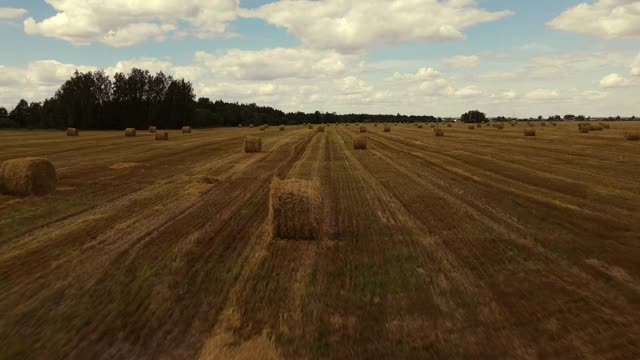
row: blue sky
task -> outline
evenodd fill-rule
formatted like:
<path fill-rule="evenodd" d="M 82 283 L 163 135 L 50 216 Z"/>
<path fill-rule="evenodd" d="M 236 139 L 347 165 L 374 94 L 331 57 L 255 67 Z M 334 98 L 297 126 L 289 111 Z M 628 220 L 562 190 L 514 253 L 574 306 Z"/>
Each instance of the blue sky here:
<path fill-rule="evenodd" d="M 0 60 L 0 106 L 12 107 L 20 97 L 37 102 L 51 95 L 74 70 L 104 69 L 111 74 L 136 66 L 184 77 L 193 82 L 199 96 L 270 105 L 286 110 L 425 114 L 454 115 L 475 107 L 494 115 L 544 116 L 559 113 L 582 113 L 594 115 L 639 114 L 640 107 L 635 99 L 640 81 L 640 1 L 619 0 L 613 1 L 538 0 L 534 1 L 481 0 L 373 0 L 365 1 L 247 0 L 185 0 L 180 3 L 157 0 L 112 0 L 99 5 L 82 0 L 57 0 L 51 4 L 43 0 L 0 0 L 0 34 L 4 42 Z"/>

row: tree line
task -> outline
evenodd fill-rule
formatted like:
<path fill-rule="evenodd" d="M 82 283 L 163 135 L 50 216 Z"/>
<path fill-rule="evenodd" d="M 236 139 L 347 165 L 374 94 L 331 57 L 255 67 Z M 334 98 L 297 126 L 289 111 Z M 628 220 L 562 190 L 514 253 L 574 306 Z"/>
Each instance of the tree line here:
<path fill-rule="evenodd" d="M 431 116 L 422 116 L 351 114 L 341 115 L 317 111 L 313 113 L 295 112 L 286 113 L 268 106 L 259 106 L 253 103 L 248 104 L 232 103 L 221 100 L 212 101 L 207 97 L 196 98 L 191 82 L 181 79 L 176 79 L 161 72 L 152 75 L 148 70 L 134 68 L 128 73 L 116 73 L 112 79 L 102 70 L 86 72 L 77 71 L 66 81 L 60 87 L 52 97 L 40 102 L 28 102 L 22 98 L 11 112 L 0 106 L 0 128 L 64 129 L 70 127 L 82 129 L 105 130 L 122 129 L 128 127 L 145 128 L 151 125 L 166 129 L 177 128 L 187 125 L 195 127 L 208 127 L 268 124 L 272 125 L 287 124 L 346 122 L 358 123 L 371 122 L 415 122 L 442 121 L 442 119 Z"/>

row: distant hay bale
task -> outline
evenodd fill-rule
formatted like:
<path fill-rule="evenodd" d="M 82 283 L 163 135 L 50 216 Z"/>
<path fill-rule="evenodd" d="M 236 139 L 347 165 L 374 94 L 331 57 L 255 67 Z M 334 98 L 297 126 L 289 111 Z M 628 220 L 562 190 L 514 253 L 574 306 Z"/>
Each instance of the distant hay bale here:
<path fill-rule="evenodd" d="M 525 128 L 524 131 L 524 136 L 536 136 L 536 130 L 532 128 Z"/>
<path fill-rule="evenodd" d="M 66 131 L 67 136 L 79 136 L 79 132 L 77 128 L 68 128 Z"/>
<path fill-rule="evenodd" d="M 434 128 L 433 132 L 436 137 L 442 137 L 444 136 L 444 132 L 443 129 L 439 128 Z"/>
<path fill-rule="evenodd" d="M 592 125 L 590 126 L 589 127 L 589 131 L 602 131 L 603 129 L 604 128 L 600 125 Z"/>
<path fill-rule="evenodd" d="M 266 124 L 265 126 L 264 124 L 260 126 L 260 131 L 265 131 L 267 129 Z"/>
<path fill-rule="evenodd" d="M 375 122 L 373 126 L 376 127 L 379 125 L 376 123 Z"/>
<path fill-rule="evenodd" d="M 4 161 L 0 166 L 0 192 L 19 196 L 40 195 L 44 195 L 55 191 L 57 182 L 57 176 L 55 168 L 49 160 L 42 158 L 32 158 L 22 158 Z"/>
<path fill-rule="evenodd" d="M 284 125 L 280 125 L 279 129 L 280 131 L 284 131 L 285 130 L 285 126 Z"/>
<path fill-rule="evenodd" d="M 271 184 L 270 189 L 270 207 L 272 219 L 272 233 L 274 238 L 293 240 L 316 240 L 320 239 L 322 204 L 320 185 L 319 180 L 300 180 L 296 179 L 286 180 L 282 180 L 275 178 Z"/>
<path fill-rule="evenodd" d="M 243 127 L 243 124 L 238 124 L 238 127 L 241 128 Z"/>
<path fill-rule="evenodd" d="M 481 123 L 477 123 L 476 126 L 478 128 L 482 128 L 482 124 Z"/>
<path fill-rule="evenodd" d="M 551 122 L 550 124 L 555 127 L 556 125 L 557 127 L 557 123 L 555 122 Z"/>
<path fill-rule="evenodd" d="M 540 125 L 541 127 L 545 127 L 546 126 L 546 122 L 541 122 Z"/>
<path fill-rule="evenodd" d="M 157 131 L 157 127 L 155 126 L 149 126 L 148 131 L 151 133 L 156 133 Z"/>
<path fill-rule="evenodd" d="M 315 127 L 313 125 L 309 124 L 308 127 L 308 129 L 312 129 Z"/>
<path fill-rule="evenodd" d="M 353 138 L 353 145 L 354 149 L 356 149 L 365 150 L 367 147 L 367 139 L 365 136 L 361 135 L 358 135 Z"/>
<path fill-rule="evenodd" d="M 367 132 L 367 128 L 364 126 L 360 126 L 359 132 L 361 133 L 365 133 Z"/>
<path fill-rule="evenodd" d="M 192 132 L 192 127 L 188 126 L 183 126 L 182 129 L 182 133 L 187 134 Z"/>
<path fill-rule="evenodd" d="M 417 124 L 417 126 L 416 124 L 417 128 L 422 129 L 423 128 L 423 124 Z"/>
<path fill-rule="evenodd" d="M 253 128 L 255 126 L 253 124 L 249 124 L 249 128 Z"/>
<path fill-rule="evenodd" d="M 390 125 L 385 125 L 384 128 L 384 132 L 390 132 L 391 130 L 391 129 Z"/>
<path fill-rule="evenodd" d="M 431 124 L 430 126 L 431 128 L 435 128 L 436 125 L 435 124 Z"/>
<path fill-rule="evenodd" d="M 450 128 L 452 127 L 452 124 L 451 123 L 447 123 L 447 125 L 446 126 Z"/>
<path fill-rule="evenodd" d="M 155 140 L 168 140 L 169 136 L 169 133 L 166 131 L 157 131 L 155 134 Z"/>
<path fill-rule="evenodd" d="M 497 124 L 496 127 L 499 131 L 500 130 L 504 129 L 504 125 L 502 124 Z"/>
<path fill-rule="evenodd" d="M 324 132 L 325 130 L 325 129 L 323 125 L 319 125 L 317 129 L 317 132 Z"/>
<path fill-rule="evenodd" d="M 136 129 L 134 128 L 126 128 L 125 131 L 125 136 L 128 137 L 135 137 L 136 135 Z"/>
<path fill-rule="evenodd" d="M 468 125 L 468 129 L 475 129 L 475 125 Z"/>
<path fill-rule="evenodd" d="M 590 126 L 580 126 L 582 127 L 578 127 L 579 132 L 582 133 L 589 133 L 590 129 Z"/>
<path fill-rule="evenodd" d="M 511 123 L 510 121 L 510 126 L 512 126 L 512 127 L 517 125 L 517 122 L 512 121 Z"/>
<path fill-rule="evenodd" d="M 246 153 L 250 153 L 261 152 L 262 140 L 260 137 L 252 136 L 247 136 L 245 139 L 245 151 Z"/>
<path fill-rule="evenodd" d="M 626 132 L 625 131 L 624 136 L 627 141 L 640 141 L 640 132 L 636 131 L 632 132 Z"/>
<path fill-rule="evenodd" d="M 601 126 L 605 129 L 610 129 L 610 125 L 605 123 L 600 123 L 599 125 Z"/>

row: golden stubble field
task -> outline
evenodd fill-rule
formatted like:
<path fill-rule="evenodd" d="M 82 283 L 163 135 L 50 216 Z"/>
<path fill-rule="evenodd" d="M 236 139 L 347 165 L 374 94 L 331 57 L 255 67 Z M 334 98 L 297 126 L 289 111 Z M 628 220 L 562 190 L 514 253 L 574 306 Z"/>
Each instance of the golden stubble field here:
<path fill-rule="evenodd" d="M 501 130 L 489 127 L 471 130 L 461 123 L 445 129 L 445 137 L 435 137 L 428 124 L 421 129 L 402 123 L 384 134 L 382 125 L 368 125 L 368 133 L 360 134 L 356 126 L 328 126 L 323 133 L 297 125 L 261 131 L 257 128 L 195 129 L 191 135 L 170 131 L 169 141 L 154 141 L 154 135 L 139 130 L 136 137 L 125 138 L 123 132 L 81 131 L 77 139 L 58 131 L 0 131 L 0 161 L 27 156 L 45 156 L 58 168 L 58 191 L 47 196 L 20 198 L 0 194 L 0 359 L 135 358 L 221 358 L 625 358 L 640 358 L 640 143 L 622 139 L 625 130 L 640 130 L 640 123 L 613 122 L 610 129 L 581 135 L 574 122 L 536 128 L 537 137 L 523 137 L 524 123 Z M 275 240 L 271 235 L 269 188 L 273 178 L 319 180 L 322 199 L 320 241 Z M 262 153 L 245 154 L 243 140 L 248 134 L 262 137 Z M 366 135 L 368 150 L 353 150 L 352 137 Z"/>

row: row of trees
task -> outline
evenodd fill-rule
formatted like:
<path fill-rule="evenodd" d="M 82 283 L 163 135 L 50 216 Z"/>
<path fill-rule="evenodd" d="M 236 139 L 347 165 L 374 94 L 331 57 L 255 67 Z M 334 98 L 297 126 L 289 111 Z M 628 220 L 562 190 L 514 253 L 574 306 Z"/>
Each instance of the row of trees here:
<path fill-rule="evenodd" d="M 154 75 L 148 71 L 134 68 L 127 74 L 117 72 L 112 80 L 103 70 L 83 73 L 76 71 L 71 78 L 63 83 L 54 96 L 42 102 L 28 102 L 22 99 L 10 113 L 0 106 L 0 128 L 52 128 L 63 129 L 69 127 L 84 129 L 122 129 L 128 127 L 145 128 L 152 125 L 167 129 L 190 125 L 196 127 L 233 126 L 266 123 L 270 125 L 311 123 L 315 124 L 340 122 L 353 123 L 382 122 L 441 122 L 445 120 L 431 116 L 383 115 L 322 113 L 318 111 L 311 113 L 297 112 L 285 113 L 277 109 L 251 104 L 228 103 L 221 100 L 215 101 L 202 97 L 197 100 L 191 83 L 182 79 L 176 79 L 161 72 Z M 461 121 L 474 123 L 487 121 L 486 114 L 474 109 L 462 115 Z M 549 117 L 549 120 L 585 120 L 584 115 L 576 116 L 568 114 L 562 118 L 558 115 Z M 497 117 L 496 121 L 507 121 L 505 117 Z"/>

